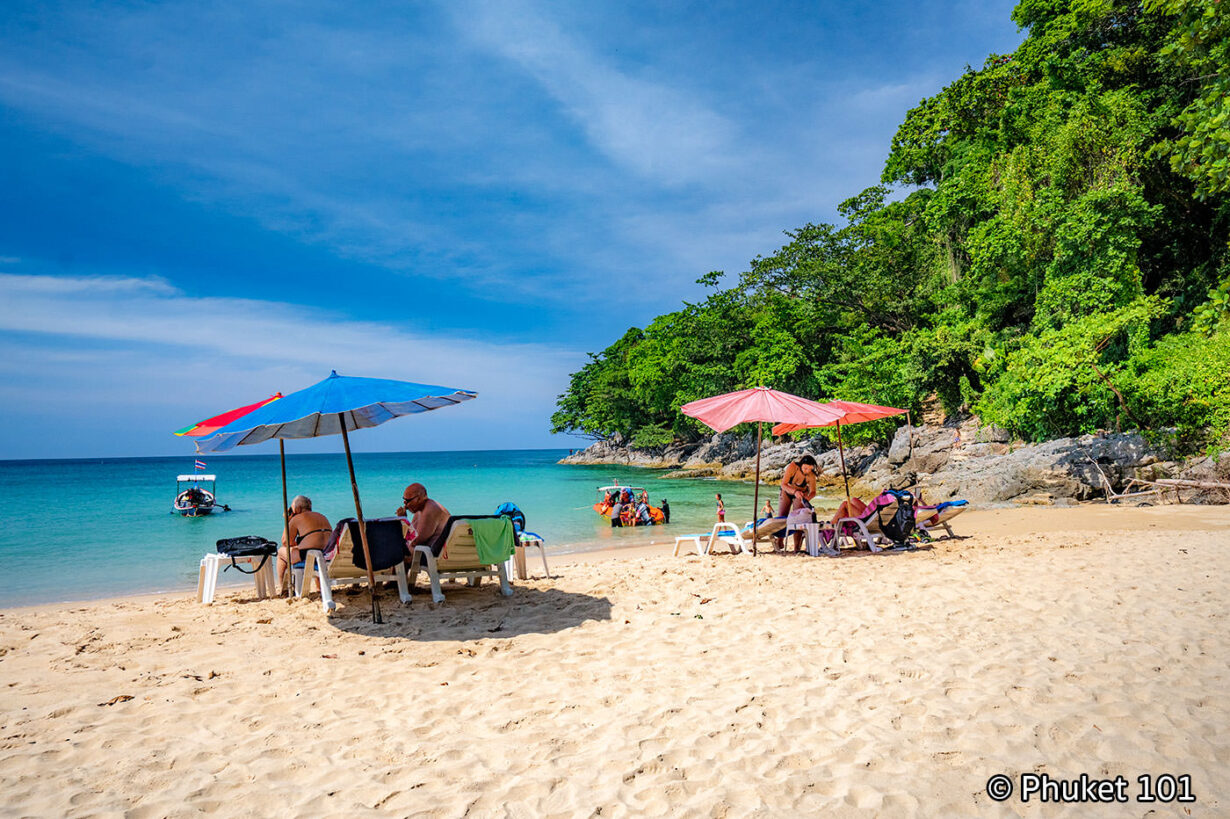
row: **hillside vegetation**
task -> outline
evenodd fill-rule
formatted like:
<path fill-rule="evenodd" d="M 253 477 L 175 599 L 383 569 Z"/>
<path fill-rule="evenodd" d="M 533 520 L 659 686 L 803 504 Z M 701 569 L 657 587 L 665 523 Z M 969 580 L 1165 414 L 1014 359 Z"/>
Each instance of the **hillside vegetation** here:
<path fill-rule="evenodd" d="M 1012 55 L 994 55 L 907 113 L 892 142 L 880 182 L 841 204 L 842 224 L 808 224 L 786 231 L 787 244 L 752 261 L 733 287 L 722 287 L 720 271 L 700 278 L 708 297 L 628 331 L 574 374 L 551 419 L 553 430 L 605 439 L 618 433 L 641 447 L 694 439 L 707 431 L 677 410 L 686 401 L 760 384 L 822 400 L 841 398 L 917 409 L 935 394 L 950 412 L 965 408 L 1029 441 L 1105 429 L 1176 427 L 1191 447 L 1217 446 L 1230 428 L 1230 15 L 1226 0 L 1023 0 L 1012 15 L 1028 36 Z M 856 439 L 884 434 L 869 423 L 850 429 Z"/>

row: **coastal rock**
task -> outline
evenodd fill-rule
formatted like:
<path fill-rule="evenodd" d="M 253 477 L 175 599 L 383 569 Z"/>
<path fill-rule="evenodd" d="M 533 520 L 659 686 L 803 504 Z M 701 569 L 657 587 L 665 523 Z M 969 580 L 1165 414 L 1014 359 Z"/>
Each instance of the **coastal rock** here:
<path fill-rule="evenodd" d="M 899 465 L 904 463 L 910 457 L 911 443 L 911 428 L 907 426 L 898 427 L 888 451 L 888 462 L 894 465 Z"/>
<path fill-rule="evenodd" d="M 694 449 L 695 445 L 683 445 L 645 450 L 627 447 L 622 436 L 616 435 L 611 440 L 599 441 L 586 448 L 564 458 L 559 463 L 579 465 L 610 464 L 620 464 L 644 467 L 665 468 L 674 468 L 682 465 L 686 453 Z"/>
<path fill-rule="evenodd" d="M 1230 455 L 1224 454 L 1218 458 L 1202 457 L 1188 462 L 1176 476 L 1184 480 L 1217 484 L 1230 484 Z M 1183 488 L 1178 493 L 1184 502 L 1206 504 L 1222 504 L 1230 502 L 1230 490 L 1219 488 Z"/>
<path fill-rule="evenodd" d="M 687 466 L 696 466 L 712 464 L 730 464 L 745 458 L 754 458 L 756 442 L 755 435 L 751 433 L 740 435 L 728 432 L 716 434 L 693 450 L 683 463 Z"/>
<path fill-rule="evenodd" d="M 779 482 L 787 464 L 803 454 L 817 454 L 825 444 L 822 439 L 812 438 L 798 441 L 774 442 L 766 442 L 761 450 L 760 471 L 762 482 Z M 724 465 L 721 471 L 722 476 L 730 478 L 745 479 L 754 478 L 756 469 L 755 442 L 751 441 L 748 456 Z"/>
<path fill-rule="evenodd" d="M 942 470 L 919 480 L 920 490 L 928 501 L 933 502 L 960 497 L 974 502 L 995 503 L 1026 497 L 1072 498 L 1083 501 L 1104 495 L 1107 485 L 1118 491 L 1134 476 L 1136 470 L 1156 461 L 1159 453 L 1140 435 L 1133 432 L 1059 439 L 1035 445 L 1024 446 L 1002 454 L 993 451 L 997 444 L 973 445 L 984 449 L 979 453 L 962 453 L 965 457 L 955 458 Z"/>
<path fill-rule="evenodd" d="M 912 477 L 922 497 L 929 503 L 960 497 L 982 505 L 1018 502 L 1061 504 L 1104 497 L 1108 485 L 1118 493 L 1134 478 L 1152 479 L 1178 476 L 1207 481 L 1230 481 L 1230 459 L 1196 459 L 1185 466 L 1170 459 L 1163 445 L 1151 443 L 1138 433 L 1110 433 L 1058 439 L 1038 444 L 1012 443 L 1004 429 L 981 425 L 977 418 L 949 419 L 943 424 L 898 429 L 890 446 L 864 445 L 844 450 L 851 491 L 865 498 Z M 672 468 L 671 477 L 710 476 L 731 480 L 751 480 L 755 473 L 755 438 L 749 434 L 721 433 L 699 442 L 650 451 L 630 450 L 618 443 L 600 443 L 562 461 L 566 463 L 611 463 Z M 841 487 L 842 472 L 838 450 L 820 436 L 797 441 L 766 439 L 761 450 L 761 481 L 769 485 L 779 482 L 788 462 L 807 452 L 817 457 L 819 486 Z M 1230 500 L 1223 491 L 1183 491 L 1184 501 L 1223 503 Z"/>

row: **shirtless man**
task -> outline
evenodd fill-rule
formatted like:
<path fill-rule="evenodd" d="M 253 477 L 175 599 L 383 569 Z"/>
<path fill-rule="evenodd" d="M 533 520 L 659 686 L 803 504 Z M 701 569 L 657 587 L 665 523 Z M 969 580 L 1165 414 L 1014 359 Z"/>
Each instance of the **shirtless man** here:
<path fill-rule="evenodd" d="M 412 483 L 403 491 L 403 505 L 397 509 L 397 517 L 403 517 L 409 512 L 413 513 L 412 527 L 415 533 L 414 538 L 407 542 L 408 555 L 405 561 L 409 564 L 416 546 L 422 544 L 430 544 L 443 529 L 449 517 L 449 511 L 436 501 L 428 498 L 426 489 L 422 484 Z"/>
<path fill-rule="evenodd" d="M 312 503 L 308 497 L 300 495 L 293 499 L 289 512 L 289 536 L 284 530 L 282 538 L 282 546 L 279 550 L 277 564 L 278 575 L 285 584 L 288 570 L 287 554 L 289 551 L 290 565 L 303 560 L 302 553 L 310 549 L 319 549 L 323 551 L 327 545 L 331 534 L 331 527 L 327 518 L 320 513 L 312 511 Z"/>

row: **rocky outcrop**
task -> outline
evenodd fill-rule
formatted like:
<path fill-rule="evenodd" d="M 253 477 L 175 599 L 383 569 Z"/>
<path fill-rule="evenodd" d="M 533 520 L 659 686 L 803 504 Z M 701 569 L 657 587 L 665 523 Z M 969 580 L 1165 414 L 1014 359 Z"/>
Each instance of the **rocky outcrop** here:
<path fill-rule="evenodd" d="M 1025 503 L 1062 503 L 1104 497 L 1108 486 L 1118 493 L 1134 478 L 1190 477 L 1224 481 L 1230 478 L 1230 457 L 1217 461 L 1203 457 L 1183 464 L 1170 459 L 1166 446 L 1150 442 L 1138 433 L 1110 433 L 1058 439 L 1039 444 L 1015 443 L 1003 429 L 981 425 L 976 417 L 958 422 L 899 428 L 888 448 L 871 445 L 847 448 L 844 454 L 852 491 L 865 497 L 900 483 L 914 485 L 928 503 L 960 497 L 980 504 Z M 562 463 L 616 463 L 672 469 L 671 476 L 711 476 L 735 480 L 751 480 L 755 472 L 755 436 L 721 433 L 701 442 L 648 451 L 629 450 L 618 442 L 604 442 L 564 459 Z M 839 452 L 820 437 L 797 441 L 766 439 L 761 450 L 761 478 L 764 483 L 778 483 L 787 463 L 807 452 L 817 458 L 821 485 L 841 485 L 842 473 Z M 1184 501 L 1225 503 L 1225 492 L 1185 493 Z"/>
<path fill-rule="evenodd" d="M 938 431 L 922 428 L 915 433 L 918 438 L 913 455 L 897 467 L 885 460 L 874 464 L 860 479 L 861 485 L 875 487 L 886 485 L 901 472 L 912 474 L 919 491 L 929 503 L 961 497 L 972 502 L 991 503 L 1026 500 L 1047 503 L 1061 499 L 1084 500 L 1105 496 L 1107 484 L 1118 492 L 1143 469 L 1161 462 L 1165 454 L 1136 433 L 1110 434 L 1058 439 L 1035 445 L 1019 445 L 990 441 L 962 442 L 957 428 Z"/>

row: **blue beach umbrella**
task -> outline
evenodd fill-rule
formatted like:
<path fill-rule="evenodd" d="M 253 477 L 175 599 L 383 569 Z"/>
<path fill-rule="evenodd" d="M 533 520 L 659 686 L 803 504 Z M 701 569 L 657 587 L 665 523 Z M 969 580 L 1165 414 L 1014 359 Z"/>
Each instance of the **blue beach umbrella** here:
<path fill-rule="evenodd" d="M 348 435 L 351 430 L 373 427 L 398 417 L 452 406 L 477 397 L 474 391 L 386 379 L 340 376 L 334 371 L 327 378 L 310 387 L 290 394 L 238 418 L 198 443 L 201 452 L 225 451 L 237 446 L 257 444 L 272 439 L 301 439 L 342 434 L 371 593 L 374 622 L 382 622 L 377 598 L 371 559 Z"/>

